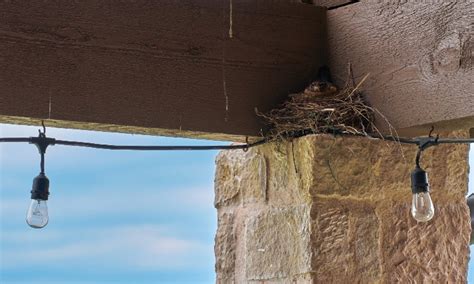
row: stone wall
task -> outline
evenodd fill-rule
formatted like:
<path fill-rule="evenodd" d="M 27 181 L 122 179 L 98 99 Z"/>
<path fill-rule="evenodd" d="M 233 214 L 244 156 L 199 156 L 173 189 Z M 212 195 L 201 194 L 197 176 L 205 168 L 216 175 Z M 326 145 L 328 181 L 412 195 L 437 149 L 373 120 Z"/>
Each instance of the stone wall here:
<path fill-rule="evenodd" d="M 422 166 L 428 171 L 436 214 L 429 223 L 417 223 L 410 215 L 411 196 L 410 173 L 414 167 L 415 147 L 364 138 L 336 138 L 326 135 L 312 135 L 284 143 L 272 143 L 253 148 L 246 152 L 240 150 L 220 152 L 216 160 L 215 205 L 218 210 L 218 229 L 215 240 L 217 283 L 375 283 L 412 282 L 461 283 L 466 281 L 470 231 L 470 219 L 464 196 L 467 189 L 468 163 L 466 145 L 443 145 L 428 149 L 423 153 Z"/>

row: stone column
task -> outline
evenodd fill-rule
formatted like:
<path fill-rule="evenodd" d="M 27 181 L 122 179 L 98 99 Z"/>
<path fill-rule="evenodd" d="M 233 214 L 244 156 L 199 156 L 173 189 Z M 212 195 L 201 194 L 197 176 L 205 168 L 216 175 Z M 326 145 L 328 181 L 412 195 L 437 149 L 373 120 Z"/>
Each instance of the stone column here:
<path fill-rule="evenodd" d="M 436 214 L 429 223 L 417 223 L 410 215 L 411 198 L 410 173 L 414 167 L 416 147 L 364 138 L 337 138 L 327 135 L 313 135 L 282 143 L 272 143 L 253 148 L 246 152 L 239 150 L 222 152 L 218 155 L 215 182 L 215 205 L 218 210 L 218 228 L 215 240 L 217 283 L 448 283 L 466 283 L 470 230 L 470 218 L 465 199 L 468 173 L 468 145 L 442 145 L 428 149 L 423 153 L 422 166 L 428 171 Z"/>

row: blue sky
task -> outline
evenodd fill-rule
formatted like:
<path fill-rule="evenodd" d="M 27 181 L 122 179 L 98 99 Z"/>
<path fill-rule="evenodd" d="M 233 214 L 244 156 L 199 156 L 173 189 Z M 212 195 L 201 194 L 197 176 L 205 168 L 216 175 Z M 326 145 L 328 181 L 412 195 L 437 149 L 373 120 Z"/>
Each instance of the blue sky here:
<path fill-rule="evenodd" d="M 48 149 L 46 159 L 46 173 L 51 181 L 49 207 L 50 223 L 42 230 L 32 229 L 26 225 L 25 216 L 29 204 L 32 179 L 39 173 L 39 155 L 34 145 L 14 143 L 0 143 L 0 280 L 1 284 L 16 283 L 178 283 L 215 283 L 213 245 L 216 228 L 216 212 L 213 206 L 213 185 L 216 151 L 198 151 L 144 152 L 99 150 L 55 145 Z M 195 140 L 48 128 L 47 134 L 58 139 L 88 141 L 101 143 L 162 145 L 219 144 L 225 143 Z M 37 135 L 37 127 L 0 124 L 0 137 L 24 137 Z M 469 267 L 469 282 L 474 284 L 474 262 Z M 474 166 L 474 156 L 471 150 L 470 164 Z M 474 170 L 470 175 L 470 181 L 474 180 Z M 469 192 L 474 192 L 471 181 Z"/>
<path fill-rule="evenodd" d="M 0 143 L 0 283 L 211 283 L 215 282 L 213 245 L 216 228 L 216 212 L 213 206 L 214 161 L 217 151 L 202 151 L 144 152 L 99 150 L 56 145 L 48 148 L 46 156 L 46 173 L 51 183 L 48 203 L 50 222 L 45 228 L 40 230 L 29 228 L 24 220 L 29 203 L 32 180 L 39 172 L 39 154 L 34 146 L 24 143 Z M 146 136 L 47 128 L 47 135 L 60 139 L 96 142 L 100 143 L 169 145 L 190 144 L 223 144 L 216 142 Z M 0 124 L 0 137 L 21 137 L 36 136 L 38 127 L 18 126 Z"/>

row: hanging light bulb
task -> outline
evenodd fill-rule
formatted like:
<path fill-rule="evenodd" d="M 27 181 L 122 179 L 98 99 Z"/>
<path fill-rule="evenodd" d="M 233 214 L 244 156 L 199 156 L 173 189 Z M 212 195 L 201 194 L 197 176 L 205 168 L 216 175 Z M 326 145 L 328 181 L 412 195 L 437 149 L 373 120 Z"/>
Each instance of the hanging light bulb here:
<path fill-rule="evenodd" d="M 434 215 L 434 207 L 429 192 L 429 186 L 427 173 L 417 165 L 411 176 L 412 190 L 413 195 L 412 200 L 411 215 L 412 213 L 413 218 L 419 222 L 426 222 L 432 219 Z"/>
<path fill-rule="evenodd" d="M 39 136 L 30 138 L 32 144 L 36 145 L 39 151 L 41 159 L 40 162 L 40 174 L 34 178 L 31 193 L 31 202 L 27 212 L 26 221 L 29 226 L 33 228 L 42 228 L 46 226 L 49 220 L 47 202 L 49 194 L 49 180 L 45 174 L 45 156 L 46 150 L 49 145 L 54 145 L 55 140 L 46 137 L 46 127 L 42 121 L 43 131 L 39 130 Z"/>
<path fill-rule="evenodd" d="M 29 226 L 33 228 L 41 228 L 45 227 L 48 223 L 49 218 L 48 213 L 47 203 L 49 192 L 49 181 L 44 173 L 40 173 L 33 181 L 33 187 L 31 193 L 31 202 L 26 217 L 26 221 Z"/>

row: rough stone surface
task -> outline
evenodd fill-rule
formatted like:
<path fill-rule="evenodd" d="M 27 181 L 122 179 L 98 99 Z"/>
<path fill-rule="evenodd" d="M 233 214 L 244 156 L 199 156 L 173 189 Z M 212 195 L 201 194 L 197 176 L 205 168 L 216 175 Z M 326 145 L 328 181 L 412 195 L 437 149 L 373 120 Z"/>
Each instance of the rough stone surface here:
<path fill-rule="evenodd" d="M 246 265 L 246 280 L 253 280 L 284 279 L 296 275 L 307 273 L 311 271 L 310 228 L 310 208 L 305 205 L 292 208 L 279 208 L 271 209 L 260 212 L 255 216 L 250 216 L 246 221 L 245 227 Z"/>
<path fill-rule="evenodd" d="M 315 201 L 312 211 L 312 235 L 313 265 L 315 269 L 315 279 L 326 283 L 345 282 L 360 283 L 375 282 L 380 278 L 381 272 L 378 251 L 378 234 L 379 222 L 373 207 L 370 203 L 356 202 L 342 198 L 322 198 Z"/>
<path fill-rule="evenodd" d="M 218 217 L 218 229 L 215 238 L 215 254 L 216 258 L 215 269 L 217 273 L 217 277 L 218 281 L 231 281 L 234 277 L 235 260 L 236 238 L 234 230 L 234 224 L 235 218 L 234 214 L 230 213 L 225 213 Z"/>
<path fill-rule="evenodd" d="M 387 283 L 423 283 L 427 281 L 434 283 L 465 283 L 469 250 L 468 246 L 470 234 L 470 221 L 468 217 L 468 213 L 462 204 L 439 204 L 435 207 L 437 211 L 433 220 L 427 223 L 418 223 L 410 217 L 408 204 L 395 204 L 382 213 L 387 222 L 382 222 L 381 233 L 381 245 L 380 250 L 382 257 L 384 271 L 382 280 Z"/>
<path fill-rule="evenodd" d="M 264 201 L 266 198 L 266 184 L 267 180 L 266 173 L 266 162 L 263 156 L 255 151 L 250 151 L 246 152 L 240 151 L 231 151 L 223 155 L 218 156 L 219 165 L 216 169 L 215 188 L 216 188 L 215 205 L 218 208 L 224 205 L 236 205 L 242 202 L 247 203 L 253 203 L 259 201 Z"/>
<path fill-rule="evenodd" d="M 434 219 L 427 223 L 417 223 L 410 216 L 411 195 L 410 173 L 414 167 L 416 147 L 385 141 L 371 140 L 364 138 L 336 138 L 326 135 L 312 135 L 284 143 L 272 143 L 253 148 L 246 152 L 240 150 L 223 152 L 218 155 L 215 185 L 215 204 L 218 209 L 219 227 L 216 237 L 216 267 L 218 283 L 444 283 L 462 283 L 466 281 L 470 231 L 469 214 L 464 195 L 467 189 L 468 163 L 466 145 L 442 145 L 428 149 L 423 154 L 421 163 L 429 175 L 432 196 L 436 212 Z M 448 136 L 466 136 L 463 131 Z"/>

